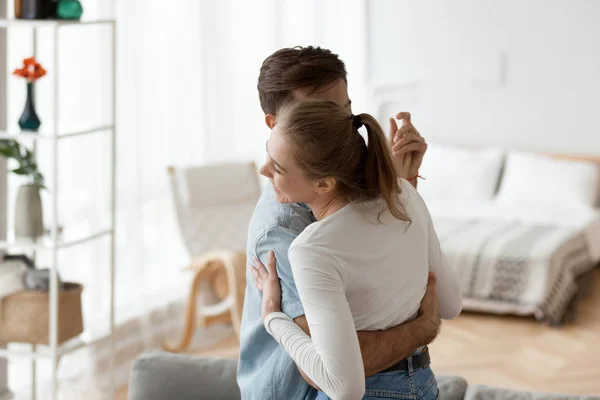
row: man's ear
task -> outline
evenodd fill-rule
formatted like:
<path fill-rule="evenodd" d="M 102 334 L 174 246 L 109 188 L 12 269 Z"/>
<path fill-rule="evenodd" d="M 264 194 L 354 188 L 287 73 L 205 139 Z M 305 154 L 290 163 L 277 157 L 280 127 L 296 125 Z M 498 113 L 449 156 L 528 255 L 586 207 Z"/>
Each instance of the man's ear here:
<path fill-rule="evenodd" d="M 265 122 L 267 126 L 271 129 L 273 129 L 276 124 L 276 115 L 270 114 L 266 114 L 265 117 Z"/>
<path fill-rule="evenodd" d="M 335 187 L 336 183 L 336 179 L 332 178 L 325 178 L 315 182 L 315 191 L 320 194 L 326 194 L 332 191 Z"/>

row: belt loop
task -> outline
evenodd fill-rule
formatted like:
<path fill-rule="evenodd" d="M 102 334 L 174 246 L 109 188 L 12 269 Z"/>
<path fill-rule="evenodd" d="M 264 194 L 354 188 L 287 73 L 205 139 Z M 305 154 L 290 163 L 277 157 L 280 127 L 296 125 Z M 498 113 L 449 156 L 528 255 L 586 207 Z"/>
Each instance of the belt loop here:
<path fill-rule="evenodd" d="M 410 377 L 412 377 L 414 369 L 413 366 L 413 357 L 411 356 L 407 358 L 408 368 L 408 373 Z"/>

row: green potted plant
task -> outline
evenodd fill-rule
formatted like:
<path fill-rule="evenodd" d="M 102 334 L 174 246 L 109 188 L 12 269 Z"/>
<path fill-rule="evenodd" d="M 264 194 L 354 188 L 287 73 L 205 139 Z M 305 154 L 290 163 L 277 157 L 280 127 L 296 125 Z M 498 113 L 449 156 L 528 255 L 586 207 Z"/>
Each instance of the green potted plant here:
<path fill-rule="evenodd" d="M 20 186 L 17 194 L 17 198 L 15 208 L 15 236 L 21 238 L 30 238 L 34 240 L 43 235 L 44 231 L 42 203 L 41 201 L 40 190 L 44 188 L 44 178 L 42 174 L 39 170 L 33 153 L 28 149 L 17 141 L 12 139 L 4 139 L 0 141 L 0 154 L 9 160 L 11 159 L 16 161 L 18 166 L 10 170 L 15 174 L 28 177 L 29 182 Z"/>

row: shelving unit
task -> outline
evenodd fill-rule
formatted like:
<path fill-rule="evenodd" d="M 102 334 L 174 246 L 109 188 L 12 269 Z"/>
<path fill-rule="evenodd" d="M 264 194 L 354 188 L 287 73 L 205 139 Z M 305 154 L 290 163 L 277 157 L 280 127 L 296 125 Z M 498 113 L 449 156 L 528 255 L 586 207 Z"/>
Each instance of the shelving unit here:
<path fill-rule="evenodd" d="M 0 131 L 0 139 L 15 139 L 35 147 L 38 141 L 49 142 L 52 147 L 52 178 L 48 185 L 52 190 L 51 224 L 50 234 L 38 241 L 8 239 L 0 242 L 0 249 L 26 251 L 48 251 L 52 253 L 52 262 L 50 266 L 50 320 L 49 327 L 50 337 L 48 346 L 35 346 L 29 351 L 5 349 L 0 348 L 0 357 L 22 357 L 30 359 L 35 367 L 35 360 L 50 359 L 52 372 L 51 393 L 47 393 L 52 400 L 57 399 L 58 389 L 58 364 L 61 357 L 85 346 L 107 338 L 110 338 L 111 354 L 110 368 L 111 372 L 110 398 L 114 398 L 114 344 L 112 339 L 115 326 L 115 238 L 114 234 L 115 222 L 116 190 L 116 22 L 112 19 L 81 21 L 0 19 L 0 28 L 31 28 L 33 32 L 33 56 L 37 54 L 37 28 L 52 29 L 54 48 L 54 63 L 48 71 L 54 76 L 54 113 L 53 124 L 44 131 L 37 133 L 14 131 Z M 58 79 L 59 59 L 58 31 L 64 28 L 74 29 L 78 27 L 84 28 L 90 25 L 110 25 L 112 33 L 112 124 L 87 127 L 81 130 L 61 132 L 58 126 L 59 83 Z M 59 213 L 57 200 L 59 191 L 58 170 L 59 141 L 85 135 L 110 133 L 111 137 L 110 165 L 111 177 L 110 223 L 108 228 L 79 237 L 59 237 Z M 109 272 L 110 286 L 110 319 L 108 329 L 97 332 L 87 332 L 60 345 L 57 341 L 58 304 L 58 281 L 57 272 L 58 250 L 83 244 L 103 237 L 110 237 L 110 268 Z M 34 367 L 32 379 L 32 399 L 36 398 L 36 379 Z"/>
<path fill-rule="evenodd" d="M 92 25 L 109 24 L 115 26 L 115 20 L 113 19 L 84 20 L 79 21 L 63 20 L 36 20 L 14 19 L 0 19 L 0 27 L 9 27 L 13 26 L 34 28 L 47 27 L 55 27 Z"/>
<path fill-rule="evenodd" d="M 99 238 L 113 235 L 113 229 L 104 229 L 90 234 L 72 238 L 58 239 L 55 241 L 50 238 L 43 238 L 40 240 L 35 242 L 30 240 L 20 239 L 11 239 L 4 241 L 0 241 L 0 249 L 15 250 L 17 249 L 27 251 L 51 250 L 55 248 L 60 249 L 66 248 L 92 241 Z"/>
<path fill-rule="evenodd" d="M 96 332 L 85 332 L 81 335 L 62 344 L 57 349 L 57 354 L 59 358 L 80 349 L 85 346 L 93 344 L 110 336 L 112 332 L 109 329 Z M 52 348 L 49 346 L 44 346 L 38 345 L 35 351 L 25 350 L 14 350 L 0 349 L 0 357 L 17 357 L 35 360 L 46 360 L 52 358 Z"/>
<path fill-rule="evenodd" d="M 83 130 L 60 133 L 55 136 L 43 131 L 37 133 L 33 133 L 25 131 L 22 132 L 18 131 L 14 132 L 6 131 L 0 131 L 0 139 L 9 139 L 30 140 L 34 141 L 39 140 L 45 141 L 50 140 L 58 140 L 71 137 L 93 134 L 98 132 L 109 131 L 113 129 L 113 125 L 108 125 L 104 126 L 100 126 Z"/>

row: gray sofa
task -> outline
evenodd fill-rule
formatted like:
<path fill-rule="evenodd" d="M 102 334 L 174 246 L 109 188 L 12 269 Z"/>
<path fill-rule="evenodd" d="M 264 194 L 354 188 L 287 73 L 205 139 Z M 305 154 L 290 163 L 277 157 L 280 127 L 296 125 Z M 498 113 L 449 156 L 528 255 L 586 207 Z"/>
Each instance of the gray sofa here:
<path fill-rule="evenodd" d="M 240 400 L 240 395 L 236 381 L 237 360 L 217 358 L 204 358 L 159 352 L 143 354 L 135 361 L 132 368 L 129 386 L 129 400 Z M 572 396 L 523 392 L 477 385 L 469 386 L 463 378 L 455 376 L 443 376 L 437 376 L 441 400 L 600 400 L 600 396 Z"/>

